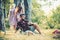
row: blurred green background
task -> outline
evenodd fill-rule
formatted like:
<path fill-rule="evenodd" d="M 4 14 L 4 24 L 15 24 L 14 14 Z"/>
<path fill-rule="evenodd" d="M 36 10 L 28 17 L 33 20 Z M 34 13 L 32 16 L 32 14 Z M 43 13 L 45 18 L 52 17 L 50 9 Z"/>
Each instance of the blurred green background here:
<path fill-rule="evenodd" d="M 43 28 L 43 29 L 50 29 L 51 28 L 51 29 L 60 29 L 60 4 L 59 3 L 56 3 L 56 2 L 58 2 L 59 0 L 51 0 L 50 2 L 49 0 L 32 0 L 31 4 L 32 3 L 32 5 L 31 8 L 33 9 L 31 10 L 31 20 L 32 20 L 32 22 L 37 23 L 39 24 L 40 28 Z M 5 24 L 7 28 L 9 28 L 8 14 L 9 14 L 9 9 L 10 7 L 9 6 L 11 6 L 11 4 L 13 4 L 13 0 L 10 0 L 10 1 L 9 0 L 2 0 L 5 1 L 5 4 L 4 5 L 5 5 L 5 9 L 6 9 L 6 18 L 5 18 Z M 58 6 L 56 6 L 57 4 L 59 4 Z M 54 4 L 55 2 L 56 4 Z M 9 3 L 9 2 L 11 2 Z M 54 5 L 56 5 L 54 6 Z M 52 5 L 53 5 L 53 6 Z M 45 7 L 45 8 L 44 8 Z"/>
<path fill-rule="evenodd" d="M 41 31 L 42 34 L 40 35 L 39 34 L 36 34 L 36 35 L 35 34 L 32 36 L 23 35 L 19 33 L 16 34 L 13 32 L 14 30 L 10 30 L 10 31 L 8 30 L 11 27 L 9 26 L 9 10 L 10 10 L 10 6 L 12 6 L 12 4 L 14 4 L 14 1 L 15 1 L 15 3 L 17 2 L 17 5 L 20 0 L 3 0 L 2 1 L 0 0 L 0 7 L 2 7 L 3 10 L 2 10 L 2 12 L 4 14 L 3 21 L 2 22 L 4 22 L 4 24 L 6 28 L 6 32 L 7 34 L 6 35 L 2 35 L 5 34 L 3 32 L 2 33 L 0 33 L 0 40 L 26 40 L 27 39 L 27 40 L 60 40 L 60 37 L 55 39 L 55 38 L 52 37 L 56 35 L 53 34 L 53 32 L 55 29 L 60 29 L 60 0 L 31 0 L 31 1 L 30 0 L 27 0 L 28 3 L 27 4 L 28 4 L 28 6 L 29 7 L 28 10 L 25 10 L 28 11 L 30 13 L 30 16 L 28 15 L 29 18 L 30 18 L 33 23 L 36 23 L 39 24 Z M 24 8 L 24 3 L 22 2 Z M 22 0 L 23 2 L 24 0 Z M 29 3 L 29 2 L 31 2 Z M 1 5 L 1 4 L 3 4 Z M 26 1 L 26 0 L 25 0 Z M 26 5 L 26 4 L 25 4 Z M 46 30 L 47 29 L 47 30 Z M 2 36 L 2 37 L 1 37 Z"/>

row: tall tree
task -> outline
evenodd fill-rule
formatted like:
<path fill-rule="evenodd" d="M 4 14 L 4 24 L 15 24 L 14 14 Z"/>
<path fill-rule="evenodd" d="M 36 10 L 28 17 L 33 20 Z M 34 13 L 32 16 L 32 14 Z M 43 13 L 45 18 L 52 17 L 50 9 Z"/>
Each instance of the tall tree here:
<path fill-rule="evenodd" d="M 2 5 L 2 1 L 0 0 L 0 30 L 2 30 L 2 7 L 1 9 Z"/>
<path fill-rule="evenodd" d="M 25 9 L 26 19 L 29 21 L 31 21 L 31 3 L 32 5 L 31 0 L 24 0 L 24 5 Z"/>
<path fill-rule="evenodd" d="M 0 24 L 1 30 L 5 32 L 5 23 L 4 18 L 4 14 L 2 10 L 4 10 L 2 8 L 2 4 L 3 0 L 0 0 Z"/>
<path fill-rule="evenodd" d="M 24 0 L 14 0 L 14 2 L 16 6 Z"/>

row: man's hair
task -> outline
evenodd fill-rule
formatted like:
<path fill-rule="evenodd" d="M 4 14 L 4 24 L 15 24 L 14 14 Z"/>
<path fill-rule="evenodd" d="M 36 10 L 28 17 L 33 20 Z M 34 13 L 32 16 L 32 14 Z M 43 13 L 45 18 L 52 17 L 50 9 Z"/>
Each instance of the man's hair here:
<path fill-rule="evenodd" d="M 21 17 L 26 14 L 20 14 L 20 18 Z"/>

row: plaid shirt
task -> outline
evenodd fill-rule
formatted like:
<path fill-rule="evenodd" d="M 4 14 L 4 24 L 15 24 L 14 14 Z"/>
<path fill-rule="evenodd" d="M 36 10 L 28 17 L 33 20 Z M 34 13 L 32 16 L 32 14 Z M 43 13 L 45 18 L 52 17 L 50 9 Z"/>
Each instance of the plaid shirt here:
<path fill-rule="evenodd" d="M 29 22 L 25 20 L 24 19 L 20 20 L 17 24 L 17 26 L 21 27 L 23 30 L 23 31 L 30 30 L 28 23 Z"/>

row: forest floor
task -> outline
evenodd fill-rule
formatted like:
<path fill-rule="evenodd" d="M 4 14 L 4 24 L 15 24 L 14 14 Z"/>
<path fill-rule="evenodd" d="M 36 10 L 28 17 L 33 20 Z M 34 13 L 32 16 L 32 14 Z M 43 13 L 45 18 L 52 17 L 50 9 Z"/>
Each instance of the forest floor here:
<path fill-rule="evenodd" d="M 11 31 L 6 31 L 6 35 L 5 36 L 3 32 L 1 33 L 0 34 L 0 40 L 60 40 L 59 38 L 53 38 L 54 35 L 51 33 L 56 29 L 41 29 L 42 34 L 40 35 L 41 34 L 36 34 L 28 36 L 29 35 L 20 34 L 19 32 L 15 33 Z"/>

